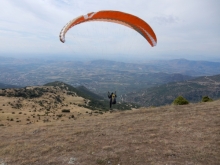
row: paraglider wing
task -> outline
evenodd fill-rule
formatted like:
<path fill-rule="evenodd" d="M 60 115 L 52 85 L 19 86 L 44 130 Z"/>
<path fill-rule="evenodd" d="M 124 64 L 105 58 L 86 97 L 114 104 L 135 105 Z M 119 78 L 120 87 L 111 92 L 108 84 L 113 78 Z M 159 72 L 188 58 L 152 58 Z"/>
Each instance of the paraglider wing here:
<path fill-rule="evenodd" d="M 60 41 L 64 43 L 65 41 L 65 35 L 70 28 L 81 23 L 93 21 L 103 21 L 116 23 L 127 26 L 128 27 L 135 30 L 143 36 L 149 43 L 152 47 L 157 45 L 157 39 L 155 34 L 151 27 L 144 21 L 138 17 L 130 14 L 118 11 L 99 11 L 97 12 L 93 12 L 83 16 L 80 16 L 72 20 L 64 26 L 60 33 Z"/>

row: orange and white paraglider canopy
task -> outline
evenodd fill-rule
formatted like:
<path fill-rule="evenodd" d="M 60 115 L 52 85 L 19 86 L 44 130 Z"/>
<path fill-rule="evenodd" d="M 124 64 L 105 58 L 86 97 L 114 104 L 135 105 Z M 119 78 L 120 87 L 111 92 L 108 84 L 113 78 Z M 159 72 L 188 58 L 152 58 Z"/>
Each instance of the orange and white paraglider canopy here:
<path fill-rule="evenodd" d="M 80 16 L 72 20 L 64 26 L 60 33 L 60 41 L 64 43 L 65 41 L 65 35 L 70 28 L 81 23 L 93 21 L 103 21 L 116 23 L 127 26 L 128 27 L 135 30 L 143 36 L 149 43 L 152 47 L 157 45 L 157 39 L 155 34 L 151 27 L 144 21 L 138 17 L 130 14 L 119 11 L 112 11 L 108 10 L 110 11 L 104 11 L 92 12 L 85 15 Z"/>

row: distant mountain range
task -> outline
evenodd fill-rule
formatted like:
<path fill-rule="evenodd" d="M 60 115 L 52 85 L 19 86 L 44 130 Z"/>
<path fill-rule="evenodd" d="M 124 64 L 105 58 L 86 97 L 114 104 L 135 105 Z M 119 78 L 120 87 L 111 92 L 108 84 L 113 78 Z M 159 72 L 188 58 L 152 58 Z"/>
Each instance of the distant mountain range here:
<path fill-rule="evenodd" d="M 173 73 L 179 73 L 184 75 L 193 76 L 209 76 L 213 75 L 220 74 L 220 62 L 200 61 L 194 61 L 183 59 L 175 59 L 173 60 L 160 60 L 148 61 L 141 63 L 128 63 L 112 61 L 104 60 L 99 60 L 88 62 L 87 65 L 94 67 L 113 68 L 117 70 L 121 70 L 122 68 L 125 70 L 131 70 L 131 68 L 136 69 L 142 70 L 142 71 L 150 73 L 161 72 L 172 74 Z"/>
<path fill-rule="evenodd" d="M 220 75 L 216 75 L 214 76 L 206 76 L 200 77 L 193 79 L 180 82 L 167 83 L 167 84 L 156 86 L 157 87 L 148 88 L 144 90 L 133 92 L 123 96 L 124 100 L 127 102 L 134 102 L 142 106 L 159 106 L 169 104 L 171 104 L 176 97 L 178 96 L 182 96 L 186 98 L 189 102 L 200 102 L 203 96 L 208 96 L 212 98 L 212 99 L 216 99 L 220 98 Z"/>
<path fill-rule="evenodd" d="M 169 104 L 171 104 L 177 96 L 182 96 L 186 98 L 190 103 L 196 102 L 200 102 L 203 96 L 208 96 L 213 99 L 220 99 L 220 74 L 213 76 L 204 76 L 192 79 L 189 79 L 182 81 L 173 82 L 155 86 L 156 87 L 147 88 L 121 95 L 121 100 L 118 97 L 118 101 L 123 101 L 121 103 L 117 104 L 117 108 L 122 110 L 126 108 L 136 107 L 141 106 L 159 106 Z M 99 109 L 101 108 L 108 109 L 108 102 L 106 96 L 105 98 L 91 91 L 83 86 L 74 87 L 62 82 L 56 81 L 48 83 L 43 86 L 51 86 L 58 87 L 67 91 L 76 93 L 77 95 L 90 100 L 91 107 L 95 107 Z M 16 90 L 15 96 L 18 97 L 31 97 L 35 96 L 37 92 L 33 94 L 33 92 L 27 91 L 23 88 L 20 87 L 20 89 Z M 19 88 L 16 86 L 14 86 L 0 83 L 0 88 Z"/>
<path fill-rule="evenodd" d="M 0 88 L 16 88 L 19 86 L 39 86 L 51 82 L 64 82 L 74 87 L 80 94 L 87 93 L 86 95 L 99 100 L 107 99 L 107 91 L 113 92 L 117 90 L 118 100 L 138 103 L 143 106 L 170 104 L 176 95 L 180 94 L 186 96 L 190 101 L 195 102 L 201 99 L 201 95 L 210 95 L 213 99 L 218 97 L 218 92 L 212 93 L 214 89 L 218 90 L 219 88 L 213 80 L 204 85 L 202 82 L 210 77 L 200 77 L 195 79 L 195 77 L 202 76 L 212 76 L 210 79 L 214 78 L 212 75 L 220 75 L 220 62 L 196 61 L 190 61 L 185 59 L 165 60 L 149 61 L 141 63 L 129 63 L 112 61 L 108 60 L 80 61 L 51 60 L 39 59 L 19 59 L 3 57 L 0 57 L 0 81 L 5 84 L 0 84 Z M 8 84 L 15 84 L 13 85 L 6 85 Z"/>

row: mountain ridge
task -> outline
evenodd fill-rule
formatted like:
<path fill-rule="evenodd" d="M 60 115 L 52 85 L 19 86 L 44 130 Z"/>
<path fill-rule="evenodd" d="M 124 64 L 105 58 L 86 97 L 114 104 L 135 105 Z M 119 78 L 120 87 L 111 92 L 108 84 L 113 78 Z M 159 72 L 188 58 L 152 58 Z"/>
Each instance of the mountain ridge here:
<path fill-rule="evenodd" d="M 72 105 L 71 98 L 74 100 L 79 100 L 75 98 L 80 96 L 81 103 L 76 105 L 92 110 L 97 110 L 105 112 L 110 110 L 109 105 L 109 100 L 105 99 L 102 97 L 92 92 L 85 87 L 81 86 L 80 86 L 76 88 L 62 82 L 56 81 L 54 82 L 48 83 L 43 86 L 29 86 L 21 88 L 17 88 L 11 89 L 13 88 L 0 89 L 0 96 L 8 98 L 13 98 L 25 100 L 30 100 L 31 102 L 35 102 L 35 99 L 39 100 L 35 103 L 37 104 L 44 107 L 47 109 L 55 108 L 55 110 L 58 105 L 61 108 L 64 104 L 62 103 L 66 101 L 65 105 Z M 136 108 L 140 106 L 131 103 L 129 104 L 125 102 L 121 103 L 122 102 L 118 102 L 117 104 L 113 106 L 115 108 L 119 110 L 131 110 L 132 108 Z M 17 104 L 12 104 L 14 105 L 10 105 L 13 107 L 17 106 Z M 45 106 L 43 106 L 43 102 L 47 102 Z"/>
<path fill-rule="evenodd" d="M 128 102 L 135 102 L 140 105 L 143 106 L 159 106 L 169 104 L 171 104 L 173 101 L 177 96 L 181 96 L 185 97 L 188 101 L 193 102 L 200 102 L 203 96 L 208 96 L 212 98 L 213 99 L 219 99 L 220 97 L 220 73 L 219 75 L 209 76 L 203 76 L 193 79 L 180 82 L 174 82 L 145 89 L 145 90 L 133 92 L 134 93 L 126 94 L 129 96 L 124 96 L 124 100 Z"/>

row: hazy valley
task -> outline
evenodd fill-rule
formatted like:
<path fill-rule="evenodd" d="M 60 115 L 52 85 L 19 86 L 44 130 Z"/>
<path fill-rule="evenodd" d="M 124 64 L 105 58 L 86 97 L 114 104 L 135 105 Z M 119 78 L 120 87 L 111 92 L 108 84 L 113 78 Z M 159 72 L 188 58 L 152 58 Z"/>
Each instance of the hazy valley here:
<path fill-rule="evenodd" d="M 200 102 L 204 96 L 208 96 L 214 99 L 219 99 L 220 97 L 220 73 L 219 75 L 211 76 L 204 76 L 188 80 L 178 82 L 174 82 L 161 85 L 136 91 L 136 92 L 129 93 L 121 97 L 125 98 L 124 99 L 124 101 L 130 102 L 134 102 L 142 106 L 159 106 L 168 104 L 168 105 L 172 103 L 175 98 L 179 96 L 182 96 L 191 102 Z"/>
<path fill-rule="evenodd" d="M 79 86 L 83 86 L 102 97 L 107 99 L 107 91 L 113 92 L 117 90 L 118 100 L 132 102 L 144 106 L 156 106 L 170 104 L 177 95 L 182 95 L 193 102 L 198 102 L 202 96 L 207 95 L 214 98 L 214 99 L 219 98 L 219 78 L 201 76 L 212 76 L 219 77 L 220 71 L 220 63 L 216 62 L 198 61 L 190 61 L 183 59 L 164 61 L 151 61 L 140 63 L 130 63 L 101 60 L 83 62 L 77 61 L 68 61 L 53 59 L 54 60 L 34 59 L 25 59 L 5 58 L 1 57 L 0 66 L 0 83 L 4 83 L 1 88 L 5 88 L 4 85 L 10 84 L 10 87 L 19 87 L 42 85 L 50 82 L 59 81 L 69 84 L 75 87 Z"/>

